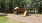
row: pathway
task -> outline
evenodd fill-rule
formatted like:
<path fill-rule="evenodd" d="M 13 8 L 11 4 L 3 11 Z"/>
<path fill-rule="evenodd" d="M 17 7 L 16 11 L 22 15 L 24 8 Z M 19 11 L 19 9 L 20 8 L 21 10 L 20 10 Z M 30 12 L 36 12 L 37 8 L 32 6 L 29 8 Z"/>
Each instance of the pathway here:
<path fill-rule="evenodd" d="M 42 13 L 41 15 L 39 14 L 35 14 L 37 15 L 33 14 L 30 14 L 31 16 L 24 17 L 21 15 L 10 14 L 6 14 L 9 15 L 7 17 L 11 19 L 16 20 L 21 22 L 32 23 L 42 23 Z"/>

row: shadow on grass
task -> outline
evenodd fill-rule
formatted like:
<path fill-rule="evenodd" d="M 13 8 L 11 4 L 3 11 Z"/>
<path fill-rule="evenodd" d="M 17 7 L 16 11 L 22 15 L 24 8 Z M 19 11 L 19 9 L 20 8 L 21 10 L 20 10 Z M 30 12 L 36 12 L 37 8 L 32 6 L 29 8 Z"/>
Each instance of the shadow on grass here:
<path fill-rule="evenodd" d="M 6 15 L 0 15 L 1 16 L 8 16 Z"/>

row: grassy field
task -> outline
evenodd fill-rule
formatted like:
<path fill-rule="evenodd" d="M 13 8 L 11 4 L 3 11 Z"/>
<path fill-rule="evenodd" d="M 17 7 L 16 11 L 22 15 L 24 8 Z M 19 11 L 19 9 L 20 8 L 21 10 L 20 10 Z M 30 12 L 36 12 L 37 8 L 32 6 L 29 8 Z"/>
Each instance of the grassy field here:
<path fill-rule="evenodd" d="M 0 16 L 0 23 L 24 23 L 22 22 L 21 22 L 14 20 L 8 18 L 4 16 Z"/>

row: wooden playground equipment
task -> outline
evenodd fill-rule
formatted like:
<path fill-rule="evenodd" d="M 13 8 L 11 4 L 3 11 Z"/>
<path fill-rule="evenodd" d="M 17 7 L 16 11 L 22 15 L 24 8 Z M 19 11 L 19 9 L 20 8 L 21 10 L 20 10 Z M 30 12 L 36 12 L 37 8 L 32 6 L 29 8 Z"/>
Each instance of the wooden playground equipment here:
<path fill-rule="evenodd" d="M 16 14 L 24 13 L 23 14 L 24 17 L 29 15 L 28 10 L 26 9 L 16 7 L 15 10 L 16 8 Z"/>

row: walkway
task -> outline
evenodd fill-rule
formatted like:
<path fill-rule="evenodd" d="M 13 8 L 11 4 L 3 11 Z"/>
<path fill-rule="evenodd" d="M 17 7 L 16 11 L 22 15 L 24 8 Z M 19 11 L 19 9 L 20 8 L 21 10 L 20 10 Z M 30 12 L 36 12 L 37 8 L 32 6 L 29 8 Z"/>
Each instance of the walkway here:
<path fill-rule="evenodd" d="M 39 14 L 35 14 L 37 15 L 33 14 L 30 14 L 31 16 L 24 17 L 21 15 L 10 14 L 9 13 L 7 17 L 11 19 L 16 20 L 21 22 L 32 23 L 42 23 L 42 13 L 41 15 Z"/>

